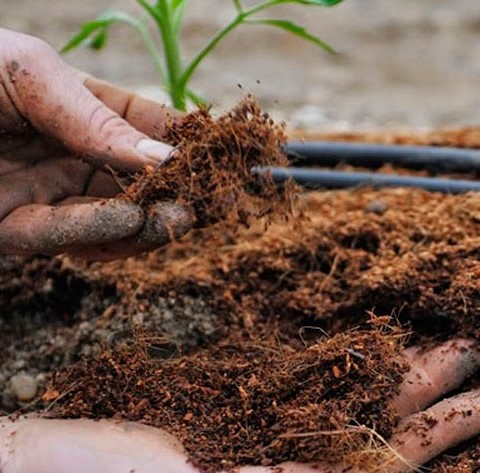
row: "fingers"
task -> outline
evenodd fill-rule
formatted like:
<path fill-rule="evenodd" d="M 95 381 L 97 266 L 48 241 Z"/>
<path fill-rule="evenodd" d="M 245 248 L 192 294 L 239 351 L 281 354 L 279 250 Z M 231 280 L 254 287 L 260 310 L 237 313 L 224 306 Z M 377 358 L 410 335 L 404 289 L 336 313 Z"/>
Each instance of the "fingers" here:
<path fill-rule="evenodd" d="M 108 244 L 95 245 L 76 249 L 69 253 L 73 256 L 89 261 L 111 261 L 117 259 L 123 259 L 132 256 L 138 255 L 156 249 L 180 238 L 192 228 L 194 221 L 193 214 L 190 210 L 171 203 L 158 203 L 149 210 L 144 226 L 141 232 L 132 237 L 119 241 Z"/>
<path fill-rule="evenodd" d="M 0 222 L 0 246 L 2 253 L 30 255 L 34 254 L 53 255 L 64 252 L 73 247 L 86 246 L 93 246 L 124 239 L 138 233 L 144 225 L 144 215 L 142 210 L 131 202 L 113 199 L 91 203 L 74 204 L 57 207 L 34 204 L 21 207 L 11 213 Z"/>
<path fill-rule="evenodd" d="M 2 473 L 117 473 L 121 472 L 150 473 L 198 473 L 187 460 L 179 444 L 169 435 L 159 430 L 139 425 L 101 421 L 97 422 L 84 420 L 69 421 L 60 420 L 24 419 L 12 422 L 4 418 L 0 425 L 0 453 Z"/>
<path fill-rule="evenodd" d="M 480 434 L 480 390 L 462 394 L 440 402 L 425 411 L 419 411 L 450 391 L 458 387 L 480 367 L 480 355 L 474 342 L 456 338 L 426 352 L 422 352 L 418 349 L 408 349 L 405 354 L 411 360 L 412 368 L 405 378 L 399 395 L 394 403 L 401 417 L 410 413 L 414 413 L 401 421 L 389 443 L 395 453 L 390 462 L 383 465 L 378 470 L 393 473 L 414 471 L 449 448 Z M 360 473 L 346 465 L 334 466 L 321 467 L 322 473 L 338 473 L 348 471 Z M 295 473 L 302 471 L 309 473 L 314 469 L 308 465 L 286 464 L 285 471 Z M 252 468 L 242 469 L 242 473 L 266 473 L 266 469 L 256 471 Z"/>
<path fill-rule="evenodd" d="M 163 138 L 165 134 L 165 126 L 167 122 L 180 120 L 184 115 L 183 113 L 163 105 L 143 98 L 137 95 L 106 82 L 92 77 L 87 76 L 84 82 L 85 86 L 100 100 L 117 113 L 138 130 L 149 136 L 159 140 Z"/>
<path fill-rule="evenodd" d="M 0 41 L 3 47 L 0 62 L 0 86 L 1 104 L 8 99 L 14 109 L 32 125 L 44 134 L 57 138 L 70 150 L 116 168 L 135 170 L 147 164 L 155 165 L 167 159 L 172 149 L 170 146 L 150 139 L 144 134 L 134 128 L 87 89 L 80 78 L 66 65 L 52 48 L 38 39 L 5 30 L 0 30 Z"/>
<path fill-rule="evenodd" d="M 26 167 L 15 172 L 2 174 L 0 165 L 0 192 L 2 196 L 0 200 L 0 221 L 13 210 L 25 205 L 34 204 L 50 205 L 60 202 L 65 203 L 71 196 L 75 196 L 78 202 L 86 201 L 83 195 L 94 197 L 110 198 L 119 194 L 121 190 L 112 173 L 95 170 L 89 164 L 74 158 L 57 158 L 40 161 L 37 165 Z"/>
<path fill-rule="evenodd" d="M 49 185 L 40 185 L 41 180 L 38 176 L 34 179 L 26 179 L 28 173 L 18 181 L 5 176 L 0 184 L 6 197 L 0 202 L 0 254 L 34 254 L 53 255 L 66 252 L 90 261 L 108 261 L 140 254 L 154 249 L 180 238 L 192 228 L 194 221 L 193 213 L 188 209 L 180 207 L 172 203 L 159 203 L 151 207 L 147 212 L 129 201 L 116 199 L 100 201 L 94 197 L 110 197 L 118 193 L 118 187 L 110 175 L 99 171 L 90 178 L 91 170 L 76 167 L 77 188 L 72 183 L 70 170 L 66 159 L 60 162 L 66 166 L 63 173 L 58 168 L 52 177 L 46 174 L 42 177 L 51 181 Z M 78 196 L 64 198 L 72 193 Z M 88 187 L 84 190 L 85 182 L 89 182 Z M 47 205 L 51 202 L 56 202 L 55 206 Z M 84 192 L 89 197 L 81 197 Z"/>
<path fill-rule="evenodd" d="M 435 457 L 442 452 L 459 444 L 479 434 L 480 430 L 480 389 L 467 393 L 461 394 L 438 403 L 429 409 L 421 413 L 412 415 L 401 422 L 391 442 L 392 447 L 407 461 L 407 466 L 404 461 L 398 460 L 386 471 L 393 472 L 400 472 L 413 471 Z"/>
<path fill-rule="evenodd" d="M 405 355 L 411 359 L 412 368 L 406 376 L 400 388 L 400 393 L 394 401 L 395 406 L 400 417 L 417 412 L 433 403 L 436 399 L 458 387 L 469 377 L 475 373 L 480 367 L 480 353 L 474 342 L 461 339 L 456 339 L 447 342 L 435 348 L 425 352 L 420 352 L 416 349 L 408 349 Z"/>

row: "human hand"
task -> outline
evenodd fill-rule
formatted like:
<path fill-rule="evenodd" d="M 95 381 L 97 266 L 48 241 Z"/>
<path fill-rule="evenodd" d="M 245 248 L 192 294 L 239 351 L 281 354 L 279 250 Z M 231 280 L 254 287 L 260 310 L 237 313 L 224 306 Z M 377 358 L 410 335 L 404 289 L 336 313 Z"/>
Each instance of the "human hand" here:
<path fill-rule="evenodd" d="M 152 136 L 161 138 L 167 117 L 176 112 L 70 69 L 52 48 L 40 40 L 0 28 L 0 254 L 42 254 L 51 255 L 66 252 L 90 259 L 105 260 L 124 257 L 150 250 L 182 235 L 190 229 L 192 218 L 189 212 L 172 204 L 160 204 L 146 212 L 126 199 L 112 199 L 120 190 L 111 172 L 106 169 L 135 171 L 146 165 L 157 166 L 169 158 L 172 148 L 166 144 L 148 138 Z"/>
<path fill-rule="evenodd" d="M 197 469 L 189 462 L 179 442 L 160 430 L 136 424 L 107 421 L 71 420 L 51 420 L 36 418 L 27 418 L 14 421 L 4 419 L 0 425 L 0 456 L 3 473 L 172 473 L 198 473 Z M 406 374 L 398 396 L 392 401 L 402 419 L 389 444 L 395 452 L 390 463 L 383 465 L 379 471 L 393 473 L 413 471 L 447 449 L 480 433 L 480 390 L 469 392 L 434 403 L 459 386 L 480 367 L 480 354 L 471 342 L 463 340 L 453 340 L 424 353 L 414 348 L 406 349 L 405 354 L 411 365 L 411 370 Z M 282 473 L 363 473 L 344 465 L 318 465 L 314 466 L 288 463 L 280 465 Z M 276 469 L 254 466 L 241 468 L 240 473 L 270 473 Z"/>

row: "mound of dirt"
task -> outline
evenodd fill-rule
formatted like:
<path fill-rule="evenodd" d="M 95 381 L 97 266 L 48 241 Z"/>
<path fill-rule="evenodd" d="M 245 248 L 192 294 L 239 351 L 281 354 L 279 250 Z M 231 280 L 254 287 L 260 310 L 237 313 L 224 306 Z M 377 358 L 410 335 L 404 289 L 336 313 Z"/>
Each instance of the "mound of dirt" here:
<path fill-rule="evenodd" d="M 136 294 L 141 304 L 151 304 L 159 293 L 171 297 L 179 304 L 185 294 L 203 299 L 224 320 L 225 327 L 252 327 L 264 322 L 275 320 L 286 330 L 292 323 L 295 331 L 301 326 L 319 325 L 332 334 L 365 321 L 367 312 L 373 309 L 380 314 L 394 314 L 403 323 L 412 327 L 417 338 L 425 331 L 428 336 L 442 337 L 457 333 L 477 338 L 479 334 L 477 320 L 480 315 L 478 278 L 480 269 L 480 196 L 476 194 L 457 196 L 440 195 L 417 190 L 398 189 L 378 191 L 365 190 L 312 193 L 304 198 L 305 216 L 301 219 L 271 226 L 267 231 L 259 225 L 236 235 L 217 235 L 215 229 L 208 229 L 146 258 L 132 261 L 127 265 L 115 263 L 96 268 L 105 278 L 120 281 L 131 289 L 142 287 Z"/>
<path fill-rule="evenodd" d="M 360 189 L 302 195 L 303 215 L 265 227 L 262 221 L 245 228 L 216 225 L 196 230 L 183 240 L 144 257 L 121 262 L 83 267 L 66 259 L 0 259 L 1 310 L 0 383 L 4 411 L 47 409 L 49 415 L 64 417 L 121 418 L 164 427 L 182 439 L 194 463 L 209 472 L 249 463 L 268 465 L 287 460 L 344 459 L 362 465 L 377 459 L 371 456 L 371 429 L 387 439 L 397 420 L 387 406 L 396 391 L 406 368 L 398 355 L 404 345 L 428 345 L 459 335 L 480 339 L 480 289 L 480 195 L 451 196 L 404 189 L 376 191 Z M 438 458 L 430 465 L 436 473 L 475 472 L 480 442 L 477 438 Z M 11 377 L 24 372 L 37 381 L 37 397 L 30 404 L 19 401 L 11 390 Z M 411 334 L 406 340 L 401 331 L 381 329 L 383 318 L 372 320 L 371 312 L 393 316 L 397 325 Z M 138 187 L 146 199 L 157 199 L 166 188 Z M 188 199 L 184 191 L 170 195 L 172 200 Z M 464 389 L 479 386 L 478 375 Z M 199 201 L 198 212 L 201 217 L 205 201 Z"/>
<path fill-rule="evenodd" d="M 142 422 L 165 429 L 181 440 L 194 463 L 204 471 L 218 471 L 251 464 L 273 465 L 292 460 L 315 462 L 328 458 L 332 461 L 353 461 L 364 465 L 375 460 L 371 453 L 374 428 L 377 435 L 388 438 L 397 422 L 397 416 L 388 403 L 396 393 L 407 366 L 401 354 L 402 332 L 374 328 L 340 334 L 301 350 L 295 350 L 274 340 L 236 340 L 232 337 L 212 348 L 200 351 L 190 356 L 167 360 L 155 357 L 149 344 L 120 347 L 112 352 L 106 352 L 94 360 L 81 362 L 57 376 L 53 383 L 54 391 L 47 392 L 46 398 L 50 400 L 64 393 L 58 407 L 53 408 L 54 417 L 119 418 Z"/>

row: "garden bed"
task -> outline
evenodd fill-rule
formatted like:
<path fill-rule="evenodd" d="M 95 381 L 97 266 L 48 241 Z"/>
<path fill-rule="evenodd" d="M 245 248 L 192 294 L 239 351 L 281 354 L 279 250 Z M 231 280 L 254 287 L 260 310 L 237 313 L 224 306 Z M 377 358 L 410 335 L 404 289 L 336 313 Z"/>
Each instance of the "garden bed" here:
<path fill-rule="evenodd" d="M 20 259 L 9 257 L 0 259 L 1 370 L 2 406 L 6 413 L 46 409 L 48 415 L 58 417 L 122 418 L 162 427 L 180 437 L 194 463 L 211 472 L 244 464 L 272 465 L 286 460 L 317 461 L 328 455 L 329 460 L 357 459 L 371 439 L 362 432 L 354 438 L 319 437 L 307 442 L 284 432 L 301 432 L 314 423 L 317 430 L 341 431 L 353 422 L 372 427 L 387 439 L 397 420 L 387 403 L 396 394 L 406 368 L 400 355 L 403 345 L 430 345 L 457 335 L 478 339 L 480 310 L 480 194 L 440 195 L 418 190 L 395 189 L 378 191 L 359 189 L 302 195 L 302 214 L 266 228 L 263 220 L 245 228 L 219 223 L 195 230 L 183 240 L 144 257 L 106 264 L 82 265 L 67 258 Z M 475 472 L 480 442 L 477 438 L 429 465 L 437 472 Z M 439 135 L 411 135 L 401 139 L 410 143 L 438 143 Z M 463 141 L 443 135 L 449 145 L 462 146 Z M 375 141 L 388 141 L 394 138 L 375 135 Z M 468 389 L 480 383 L 479 378 L 469 381 Z M 480 146 L 469 138 L 464 146 Z"/>

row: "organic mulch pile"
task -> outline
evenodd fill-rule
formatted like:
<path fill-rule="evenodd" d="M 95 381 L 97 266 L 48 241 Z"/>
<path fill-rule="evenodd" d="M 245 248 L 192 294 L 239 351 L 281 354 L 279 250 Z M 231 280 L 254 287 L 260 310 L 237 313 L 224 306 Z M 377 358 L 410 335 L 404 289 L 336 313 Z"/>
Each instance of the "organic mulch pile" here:
<path fill-rule="evenodd" d="M 204 176 L 192 182 L 192 194 L 184 186 L 170 187 L 172 180 L 161 178 L 160 170 L 149 170 L 126 190 L 130 196 L 147 205 L 160 197 L 194 206 L 200 227 L 182 240 L 141 258 L 85 267 L 66 258 L 0 258 L 0 383 L 4 412 L 28 412 L 44 407 L 49 416 L 127 419 L 161 427 L 180 437 L 193 463 L 210 472 L 247 464 L 270 465 L 289 460 L 307 461 L 342 460 L 373 469 L 389 455 L 382 441 L 388 438 L 398 419 L 388 406 L 397 391 L 406 368 L 401 356 L 402 347 L 417 344 L 427 346 L 457 335 L 480 339 L 480 195 L 447 196 L 409 189 L 334 191 L 301 195 L 302 215 L 265 226 L 265 220 L 254 221 L 261 215 L 289 214 L 290 196 L 270 187 L 272 199 L 258 194 L 257 185 L 243 186 L 220 171 L 212 184 L 236 199 L 252 198 L 246 207 L 222 197 L 229 205 L 219 208 L 201 188 L 209 185 Z M 429 465 L 435 473 L 477 472 L 480 440 L 475 439 L 438 458 Z M 267 117 L 242 109 L 220 119 L 231 123 L 238 112 L 249 123 L 260 121 L 271 130 L 256 152 L 281 141 Z M 203 155 L 178 138 L 180 156 L 192 164 L 198 159 L 217 163 L 223 147 L 215 148 L 216 137 Z M 212 224 L 204 210 L 211 206 L 219 210 Z M 171 172 L 187 172 L 183 163 L 171 163 Z M 186 130 L 199 140 L 206 136 L 194 128 Z M 211 120 L 205 112 L 197 112 L 203 125 Z M 478 375 L 464 389 L 480 385 Z M 232 173 L 241 176 L 244 164 Z M 250 227 L 234 225 L 250 220 Z"/>
<path fill-rule="evenodd" d="M 57 376 L 53 383 L 56 391 L 48 391 L 46 397 L 53 400 L 65 391 L 68 399 L 53 410 L 56 417 L 117 418 L 143 422 L 165 429 L 182 441 L 194 464 L 207 472 L 251 464 L 273 465 L 290 460 L 313 462 L 327 458 L 332 461 L 343 460 L 365 465 L 380 458 L 372 458 L 372 445 L 378 444 L 378 437 L 389 438 L 398 418 L 388 404 L 395 393 L 407 367 L 401 356 L 401 333 L 372 328 L 334 336 L 303 350 L 294 350 L 273 341 L 230 339 L 189 356 L 167 360 L 155 357 L 148 344 L 125 346 L 104 353 L 93 361 L 80 362 Z M 378 453 L 386 454 L 380 443 Z"/>

